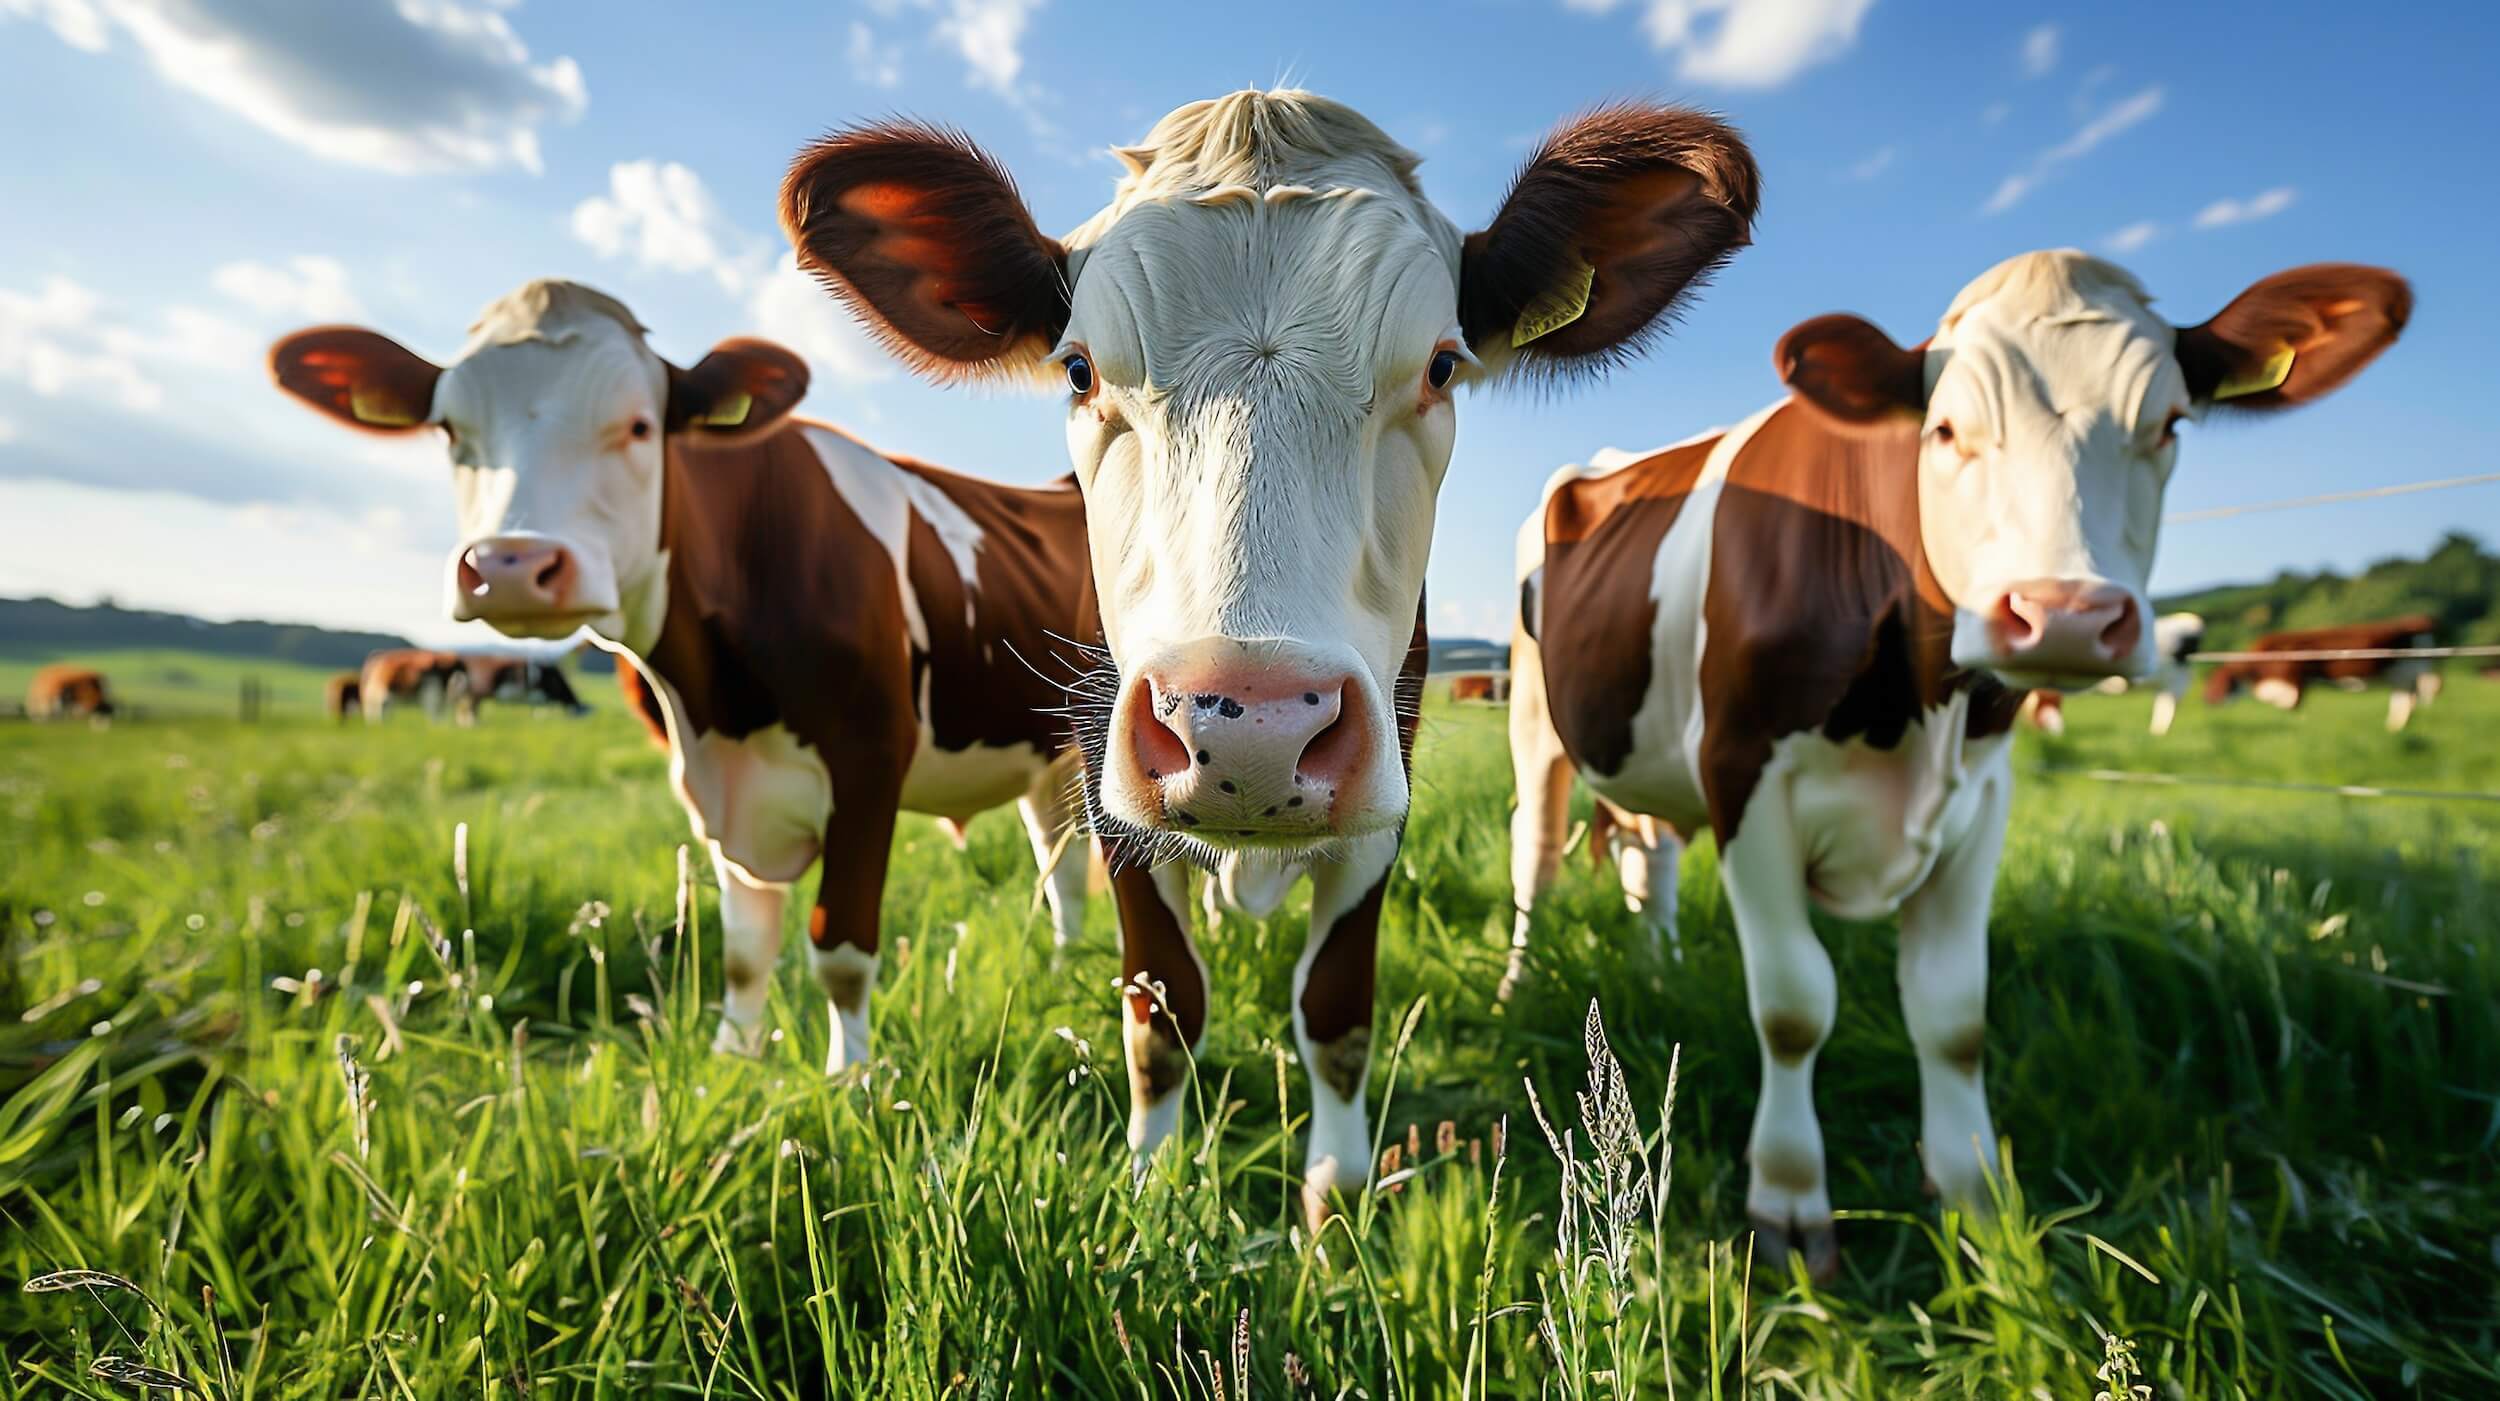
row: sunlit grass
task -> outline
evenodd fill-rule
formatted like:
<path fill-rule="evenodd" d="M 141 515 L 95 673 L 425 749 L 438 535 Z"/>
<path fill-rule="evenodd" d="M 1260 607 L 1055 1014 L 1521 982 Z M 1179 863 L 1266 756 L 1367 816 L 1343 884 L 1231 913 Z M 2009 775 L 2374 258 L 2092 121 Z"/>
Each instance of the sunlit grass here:
<path fill-rule="evenodd" d="M 1087 941 L 1054 959 L 1021 832 L 992 815 L 960 855 L 928 823 L 906 821 L 888 900 L 874 1063 L 864 1083 L 824 1081 L 825 1011 L 794 955 L 776 985 L 776 1038 L 755 1062 L 709 1055 L 719 957 L 708 889 L 677 929 L 679 817 L 649 745 L 612 709 L 584 723 L 497 713 L 481 730 L 194 722 L 0 730 L 0 1395 L 132 1394 L 93 1368 L 157 1367 L 217 1395 L 592 1395 L 644 1387 L 708 1395 L 1216 1395 L 1392 1395 L 2094 1395 L 2115 1337 L 2164 1396 L 2475 1395 L 2498 1384 L 2500 1029 L 2493 807 L 2114 788 L 2034 770 L 2106 767 L 2500 790 L 2500 689 L 2463 679 L 2403 737 L 2379 732 L 2382 698 L 2321 695 L 2299 717 L 2192 706 L 2166 744 L 2141 739 L 2142 701 L 2077 700 L 2068 741 L 2023 745 L 2024 789 L 1996 906 L 1988 1078 L 2014 1172 L 1994 1221 L 1942 1218 L 1920 1195 L 1913 1071 L 1883 926 L 1827 926 L 1844 991 L 1818 1082 L 1848 1265 L 1828 1290 L 1746 1255 L 1741 1157 L 1756 1070 L 1733 939 L 1706 842 L 1684 867 L 1685 964 L 1657 967 L 1619 903 L 1578 858 L 1548 903 L 1519 998 L 1495 1003 L 1507 935 L 1506 766 L 1498 711 L 1435 707 L 1418 758 L 1421 797 L 1385 922 L 1375 1102 L 1401 1178 L 1311 1241 L 1295 1191 L 1305 1087 L 1284 1019 L 1298 910 L 1207 939 L 1216 1010 L 1182 1137 L 1137 1190 L 1127 1174 L 1108 902 L 1093 901 Z M 1585 1167 L 1597 1156 L 1575 1102 L 1598 1046 L 1621 1075 L 1600 1180 L 1649 1184 L 1564 1233 L 1562 1169 L 1530 1109 L 1529 1082 Z M 127 1280 L 24 1292 L 23 1283 L 73 1268 Z M 1661 1128 L 1676 1046 L 1670 1190 Z"/>

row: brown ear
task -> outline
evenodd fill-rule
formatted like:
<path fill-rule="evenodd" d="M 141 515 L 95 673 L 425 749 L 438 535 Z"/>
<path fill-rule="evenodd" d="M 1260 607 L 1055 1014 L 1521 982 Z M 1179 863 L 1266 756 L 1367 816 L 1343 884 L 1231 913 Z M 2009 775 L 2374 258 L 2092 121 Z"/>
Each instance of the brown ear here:
<path fill-rule="evenodd" d="M 719 343 L 691 369 L 669 368 L 668 430 L 738 438 L 758 436 L 776 427 L 804 396 L 811 374 L 801 357 L 777 344 L 752 338 L 735 338 Z"/>
<path fill-rule="evenodd" d="M 440 367 L 376 332 L 356 327 L 326 326 L 299 331 L 279 341 L 270 351 L 271 374 L 280 388 L 336 419 L 365 431 L 393 433 L 410 431 L 429 423 Z"/>
<path fill-rule="evenodd" d="M 1915 420 L 1926 412 L 1925 349 L 1900 347 L 1875 325 L 1853 315 L 1829 314 L 1805 321 L 1784 334 L 1775 350 L 1775 367 L 1795 397 L 1843 429 L 1866 429 Z"/>
<path fill-rule="evenodd" d="M 2397 338 L 2409 319 L 2413 298 L 2407 282 L 2389 270 L 2350 264 L 2319 264 L 2276 273 L 2252 285 L 2209 321 L 2177 331 L 2176 352 L 2194 399 L 2237 410 L 2274 410 L 2307 403 L 2340 388 Z"/>
<path fill-rule="evenodd" d="M 1055 344 L 1069 316 L 1062 247 L 1041 233 L 1005 171 L 959 132 L 898 119 L 835 133 L 801 151 L 782 185 L 781 222 L 803 265 L 896 354 L 920 372 L 941 380 L 1026 369 Z"/>
<path fill-rule="evenodd" d="M 1666 327 L 1678 300 L 1748 242 L 1759 199 L 1759 171 L 1740 134 L 1711 116 L 1681 108 L 1628 103 L 1599 109 L 1557 127 L 1522 168 L 1493 223 L 1465 240 L 1461 276 L 1461 325 L 1471 348 L 1491 364 L 1513 359 L 1527 372 L 1554 375 L 1598 372 L 1639 351 Z"/>

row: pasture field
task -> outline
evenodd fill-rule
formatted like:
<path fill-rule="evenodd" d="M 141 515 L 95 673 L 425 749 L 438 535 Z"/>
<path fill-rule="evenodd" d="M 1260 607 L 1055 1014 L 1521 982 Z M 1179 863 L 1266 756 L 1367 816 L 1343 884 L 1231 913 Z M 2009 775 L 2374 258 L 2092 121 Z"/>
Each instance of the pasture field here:
<path fill-rule="evenodd" d="M 115 648 L 56 653 L 45 648 L 0 648 L 0 706 L 19 702 L 36 672 L 53 661 L 74 663 L 100 670 L 117 705 L 151 715 L 196 717 L 237 715 L 241 687 L 248 678 L 263 686 L 265 710 L 307 717 L 321 714 L 326 683 L 339 669 L 297 663 L 233 657 L 166 648 Z"/>
<path fill-rule="evenodd" d="M 867 1082 L 825 1081 L 826 1012 L 793 949 L 776 989 L 779 1036 L 755 1062 L 711 1056 L 718 954 L 708 879 L 681 916 L 678 849 L 687 836 L 654 752 L 612 702 L 583 722 L 497 711 L 476 731 L 208 719 L 0 729 L 0 1397 L 132 1394 L 90 1373 L 103 1355 L 167 1371 L 214 1396 L 1813 1396 L 2094 1397 L 2480 1396 L 2500 1392 L 2500 805 L 2121 786 L 2034 775 L 2047 765 L 2500 791 L 2500 688 L 2460 675 L 2405 736 L 2382 733 L 2383 696 L 2317 695 L 2300 715 L 2191 704 L 2166 743 L 2143 737 L 2144 699 L 2076 699 L 2065 741 L 2021 740 L 2022 791 L 1996 905 L 1988 1082 L 2013 1174 L 1994 1221 L 1942 1220 L 1920 1194 L 1913 1063 L 1893 993 L 1888 928 L 1831 924 L 1842 1011 L 1818 1079 L 1847 1263 L 1828 1289 L 1746 1259 L 1741 1155 L 1757 1073 L 1737 954 L 1706 841 L 1684 865 L 1685 963 L 1661 967 L 1579 854 L 1541 913 L 1531 980 L 1508 1006 L 1492 1000 L 1506 946 L 1508 773 L 1500 711 L 1433 705 L 1418 751 L 1419 800 L 1385 922 L 1373 1113 L 1409 1175 L 1309 1241 L 1295 1204 L 1304 1077 L 1284 1060 L 1299 910 L 1203 936 L 1217 1007 L 1181 1140 L 1131 1189 L 1108 902 L 1095 899 L 1084 944 L 1055 958 L 1012 815 L 985 816 L 960 855 L 924 820 L 899 836 Z M 1592 997 L 1622 1078 L 1584 1126 Z M 1525 1085 L 1579 1163 L 1571 1195 Z M 72 1268 L 120 1277 L 39 1291 L 27 1283 Z M 2141 1375 L 2096 1379 L 2113 1352 Z"/>

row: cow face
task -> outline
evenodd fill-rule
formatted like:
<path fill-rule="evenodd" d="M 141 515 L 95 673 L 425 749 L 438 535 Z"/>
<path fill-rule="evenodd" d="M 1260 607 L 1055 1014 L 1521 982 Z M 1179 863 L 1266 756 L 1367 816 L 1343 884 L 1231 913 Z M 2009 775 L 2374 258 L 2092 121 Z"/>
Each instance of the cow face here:
<path fill-rule="evenodd" d="M 2340 264 L 2297 269 L 2259 281 L 2210 322 L 2177 330 L 2151 312 L 2149 296 L 2126 271 L 2076 251 L 2028 253 L 1998 265 L 1962 291 L 1927 344 L 1903 350 L 1868 322 L 1844 315 L 1813 319 L 1784 336 L 1775 359 L 1799 399 L 1853 432 L 1918 431 L 1917 486 L 1923 545 L 1936 582 L 1955 608 L 1952 661 L 2023 687 L 2077 687 L 2107 676 L 2143 676 L 2157 661 L 2146 593 L 2180 426 L 2217 408 L 2268 411 L 2310 401 L 2338 388 L 2395 339 L 2411 310 L 2407 284 L 2386 271 Z"/>
<path fill-rule="evenodd" d="M 450 615 L 455 621 L 482 620 L 515 637 L 558 638 L 585 626 L 631 645 L 648 645 L 664 598 L 660 523 L 665 453 L 671 434 L 743 437 L 769 431 L 805 391 L 807 369 L 791 352 L 759 341 L 726 341 L 690 371 L 670 366 L 645 345 L 643 328 L 619 302 L 577 284 L 538 280 L 488 306 L 453 364 L 441 368 L 371 330 L 322 327 L 288 336 L 272 352 L 273 373 L 283 388 L 351 426 L 379 433 L 439 429 L 450 457 L 461 542 L 448 563 Z"/>
<path fill-rule="evenodd" d="M 1737 135 L 1705 116 L 1673 109 L 1613 107 L 1563 126 L 1528 163 L 1492 225 L 1466 237 L 1422 197 L 1412 157 L 1352 109 L 1307 94 L 1246 92 L 1181 108 L 1121 156 L 1128 169 L 1112 204 L 1063 241 L 1045 238 L 989 158 L 950 132 L 892 123 L 838 134 L 803 152 L 784 186 L 783 222 L 806 264 L 900 356 L 937 378 L 1026 375 L 1064 392 L 1069 451 L 1085 497 L 1105 663 L 1077 720 L 1099 816 L 1113 829 L 1162 835 L 1183 851 L 1262 846 L 1294 852 L 1396 825 L 1408 805 L 1394 696 L 1415 627 L 1439 484 L 1453 448 L 1458 387 L 1508 373 L 1562 375 L 1599 369 L 1646 343 L 1676 299 L 1746 240 L 1758 175 Z"/>

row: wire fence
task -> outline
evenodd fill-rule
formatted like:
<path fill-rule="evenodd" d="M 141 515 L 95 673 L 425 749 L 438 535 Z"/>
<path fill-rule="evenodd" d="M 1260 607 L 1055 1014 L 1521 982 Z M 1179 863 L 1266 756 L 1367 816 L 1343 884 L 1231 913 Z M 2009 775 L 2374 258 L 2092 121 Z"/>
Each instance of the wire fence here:
<path fill-rule="evenodd" d="M 2364 785 L 2310 784 L 2286 781 L 2090 768 L 2069 768 L 2050 766 L 2037 770 L 2042 776 L 2054 778 L 2080 778 L 2103 782 L 2172 787 L 2211 787 L 2375 799 L 2437 800 L 2500 803 L 2500 792 L 2411 788 Z"/>
<path fill-rule="evenodd" d="M 2223 519 L 2244 515 L 2466 487 L 2500 484 L 2500 472 L 2488 473 L 2291 498 L 2171 513 L 2163 518 L 2166 525 Z"/>
<path fill-rule="evenodd" d="M 2244 661 L 2307 661 L 2411 659 L 2428 660 L 2455 658 L 2500 657 L 2500 645 L 2416 648 L 2367 648 L 2302 650 L 2193 652 L 2184 659 L 2193 663 L 2220 663 Z"/>

